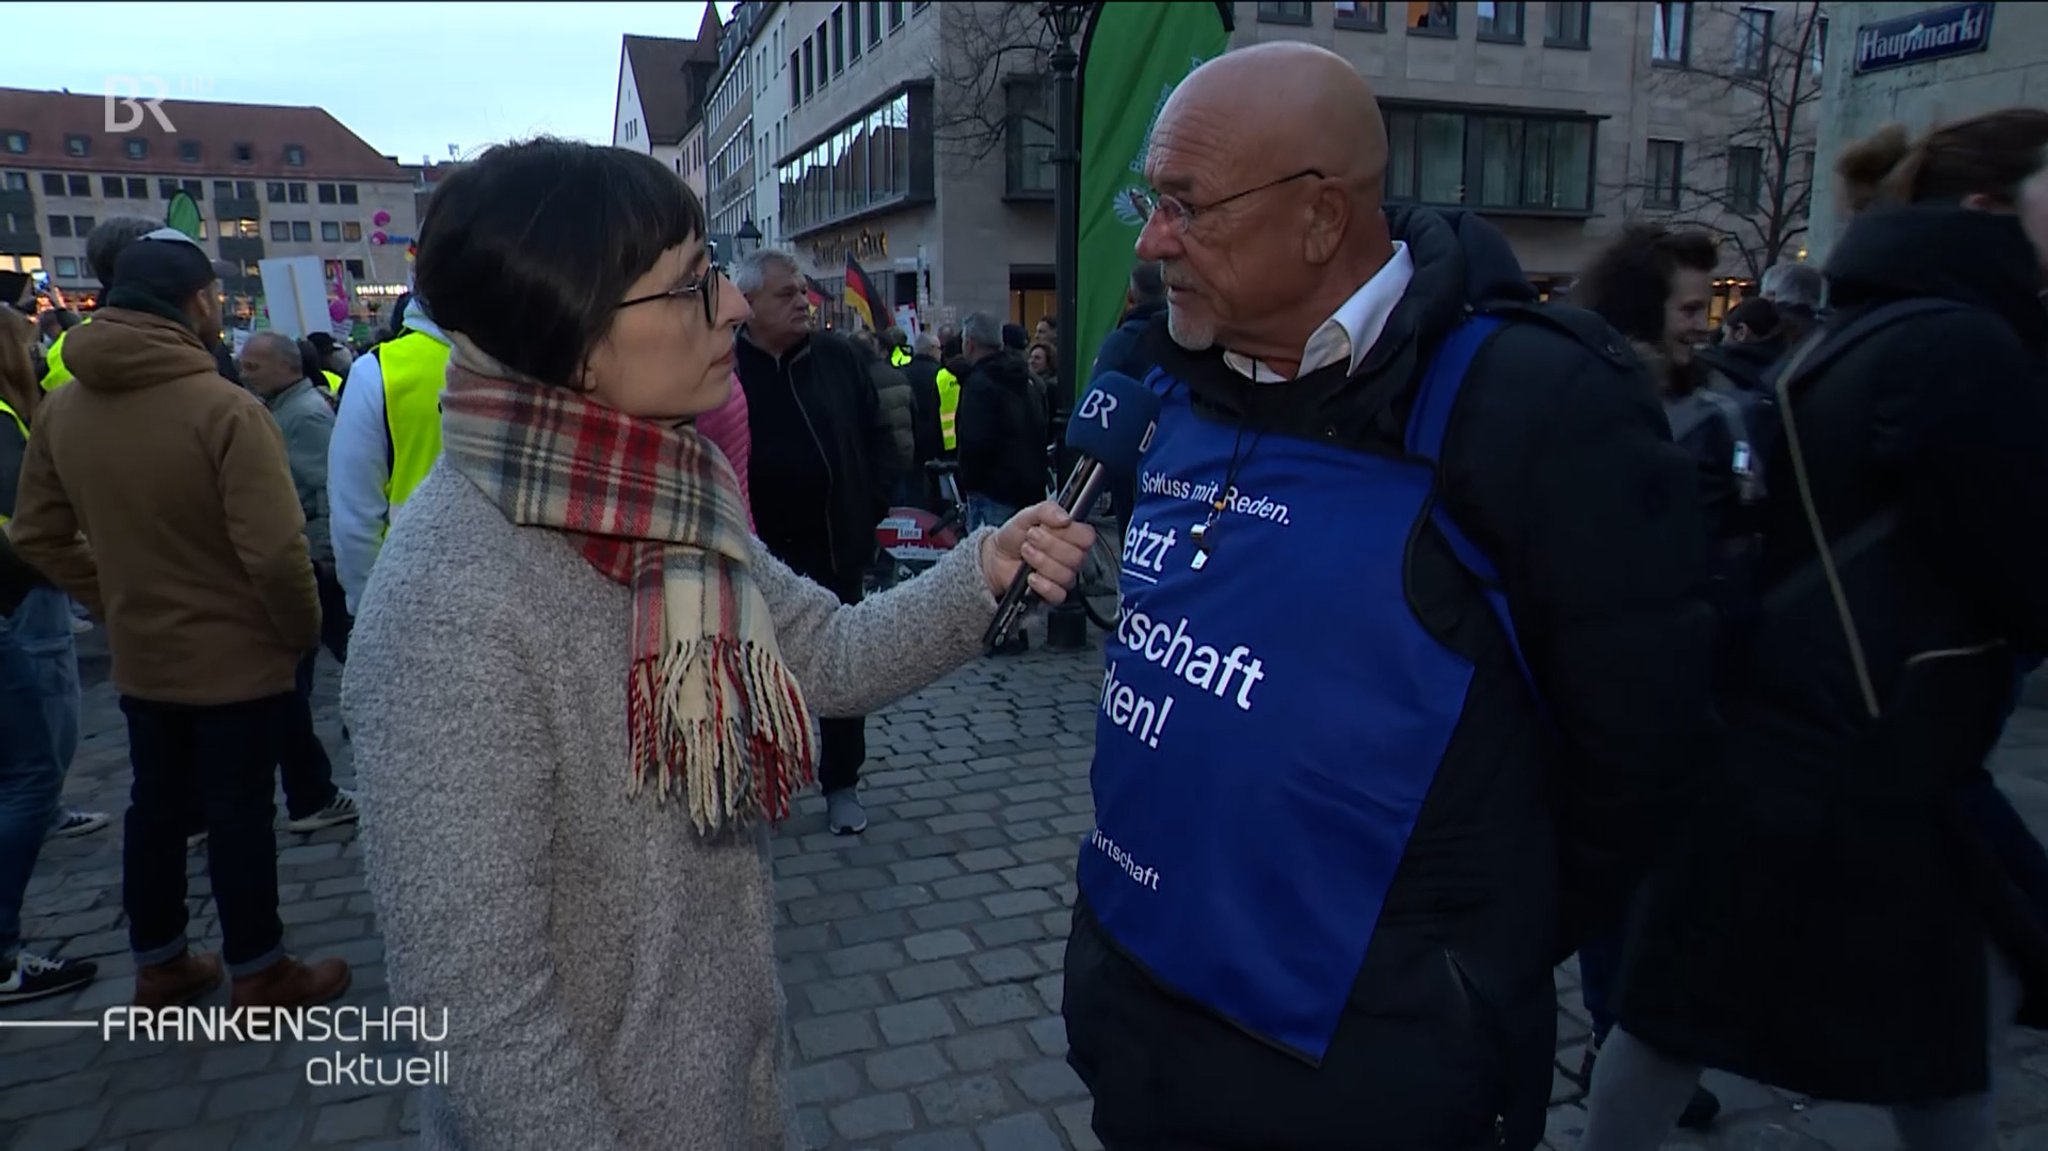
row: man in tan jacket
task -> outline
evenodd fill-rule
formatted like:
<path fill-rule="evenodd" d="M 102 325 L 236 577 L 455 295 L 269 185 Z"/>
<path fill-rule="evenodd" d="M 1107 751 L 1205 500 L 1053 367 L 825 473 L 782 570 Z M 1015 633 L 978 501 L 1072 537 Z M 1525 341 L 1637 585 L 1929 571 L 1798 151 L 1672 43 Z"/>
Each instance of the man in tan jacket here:
<path fill-rule="evenodd" d="M 124 904 L 137 968 L 136 1005 L 165 1007 L 207 994 L 222 982 L 222 959 L 188 950 L 184 850 L 189 798 L 198 791 L 206 814 L 210 876 L 236 1005 L 301 1006 L 335 998 L 346 989 L 350 973 L 339 959 L 304 965 L 283 950 L 275 865 L 274 772 L 300 657 L 318 644 L 320 615 L 299 505 L 280 432 L 260 400 L 221 376 L 209 348 L 219 339 L 221 319 L 214 268 L 198 245 L 169 228 L 134 243 L 120 256 L 105 307 L 70 336 L 65 357 L 78 382 L 44 400 L 25 461 L 11 534 L 17 552 L 106 623 L 135 776 L 124 841 Z"/>

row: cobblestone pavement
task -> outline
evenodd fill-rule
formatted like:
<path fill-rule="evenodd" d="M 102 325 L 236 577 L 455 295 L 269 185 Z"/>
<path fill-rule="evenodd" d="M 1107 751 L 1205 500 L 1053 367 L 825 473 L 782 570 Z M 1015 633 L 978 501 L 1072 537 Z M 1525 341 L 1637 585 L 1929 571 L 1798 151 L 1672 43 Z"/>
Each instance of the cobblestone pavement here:
<path fill-rule="evenodd" d="M 829 836 L 815 796 L 777 839 L 781 954 L 797 1068 L 792 1081 L 806 1138 L 815 1147 L 901 1151 L 1051 1151 L 1094 1148 L 1087 1096 L 1063 1061 L 1060 965 L 1079 838 L 1092 826 L 1086 778 L 1100 658 L 1034 653 L 976 664 L 871 720 L 866 795 L 873 826 L 858 839 Z M 417 1126 L 417 1102 L 401 1088 L 309 1086 L 303 1067 L 314 1050 L 260 1043 L 170 1046 L 54 1029 L 0 1032 L 0 1144 L 13 1151 L 407 1147 Z M 101 961 L 102 979 L 77 994 L 11 1010 L 5 1019 L 82 1019 L 130 994 L 132 973 L 119 904 L 119 825 L 89 837 L 48 844 L 29 892 L 25 934 L 34 946 Z M 280 836 L 279 871 L 289 943 L 306 954 L 342 956 L 357 967 L 351 1003 L 385 1002 L 381 941 L 364 891 L 352 829 Z M 1886 1120 L 1871 1109 L 1809 1101 L 1720 1075 L 1710 1078 L 1727 1108 L 1713 1135 L 1671 1141 L 1687 1151 L 1884 1151 L 1896 1145 Z M 84 743 L 65 794 L 71 802 L 119 813 L 127 780 L 123 727 L 109 686 L 88 690 Z M 2048 1039 L 2020 1035 L 2000 1069 L 2003 1151 L 2048 1149 Z M 2048 829 L 2048 711 L 2022 711 L 1998 763 L 2006 783 L 2035 827 Z M 1587 1030 L 1570 968 L 1559 970 L 1560 1065 L 1576 1067 Z M 1547 1147 L 1572 1151 L 1585 1118 L 1575 1087 L 1556 1078 Z M 323 669 L 319 715 L 344 783 L 351 773 L 333 710 L 335 671 Z M 195 856 L 195 935 L 217 947 L 217 932 Z M 88 684 L 105 676 L 95 634 L 86 638 Z"/>

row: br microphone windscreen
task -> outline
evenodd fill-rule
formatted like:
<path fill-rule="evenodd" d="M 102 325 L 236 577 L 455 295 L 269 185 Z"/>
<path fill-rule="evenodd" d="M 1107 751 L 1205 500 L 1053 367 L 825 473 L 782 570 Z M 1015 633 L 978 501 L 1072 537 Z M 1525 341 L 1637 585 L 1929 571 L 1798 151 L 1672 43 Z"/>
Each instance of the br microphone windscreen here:
<path fill-rule="evenodd" d="M 1139 460 L 1150 443 L 1160 407 L 1159 398 L 1136 380 L 1122 373 L 1108 372 L 1096 378 L 1073 410 L 1066 431 L 1066 445 L 1070 450 L 1102 462 L 1116 475 L 1128 477 L 1136 470 Z"/>

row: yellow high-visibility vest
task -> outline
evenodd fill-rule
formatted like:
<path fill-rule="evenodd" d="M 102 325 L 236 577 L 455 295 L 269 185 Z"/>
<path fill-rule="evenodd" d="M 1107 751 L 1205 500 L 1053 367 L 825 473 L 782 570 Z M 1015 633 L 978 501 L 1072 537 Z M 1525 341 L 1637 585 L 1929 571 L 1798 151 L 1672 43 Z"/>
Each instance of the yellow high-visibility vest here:
<path fill-rule="evenodd" d="M 19 413 L 8 403 L 4 399 L 0 399 L 0 412 L 11 418 L 21 435 L 24 441 L 29 437 L 29 428 Z M 0 525 L 6 524 L 12 518 L 5 514 L 0 514 Z"/>
<path fill-rule="evenodd" d="M 338 395 L 343 382 L 343 377 L 334 372 L 322 369 L 322 374 L 331 394 Z"/>
<path fill-rule="evenodd" d="M 939 401 L 939 418 L 943 449 L 948 452 L 956 450 L 956 419 L 960 388 L 960 381 L 950 370 L 942 368 L 936 379 Z"/>
<path fill-rule="evenodd" d="M 46 354 L 46 372 L 40 382 L 42 390 L 49 392 L 71 381 L 75 378 L 66 366 L 63 359 L 62 350 L 70 330 L 68 329 L 60 333 Z M 91 322 L 91 317 L 87 316 L 80 320 L 81 324 Z"/>
<path fill-rule="evenodd" d="M 909 364 L 913 358 L 911 353 L 906 349 L 899 346 L 891 349 L 890 362 L 893 367 L 900 369 Z"/>
<path fill-rule="evenodd" d="M 391 465 L 385 489 L 388 505 L 393 510 L 406 501 L 428 474 L 441 453 L 442 437 L 440 398 L 446 382 L 446 367 L 451 354 L 450 346 L 420 331 L 409 331 L 375 350 L 381 367 Z"/>

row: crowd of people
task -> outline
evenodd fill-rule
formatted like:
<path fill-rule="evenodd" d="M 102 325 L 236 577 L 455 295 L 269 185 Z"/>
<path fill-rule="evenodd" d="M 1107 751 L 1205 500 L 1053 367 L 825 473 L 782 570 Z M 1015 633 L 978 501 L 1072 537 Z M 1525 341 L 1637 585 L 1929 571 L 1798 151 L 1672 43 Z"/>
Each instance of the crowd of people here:
<path fill-rule="evenodd" d="M 1205 62 L 1164 103 L 1146 152 L 1149 197 L 1125 317 L 1092 360 L 1155 391 L 1158 423 L 1116 500 L 1125 524 L 1171 524 L 1124 592 L 1091 776 L 1096 827 L 1081 843 L 1062 1001 L 1070 1053 L 1108 1148 L 1533 1148 L 1543 1136 L 1557 1031 L 1553 966 L 1576 954 L 1594 1034 L 1584 1059 L 1589 1151 L 1647 1151 L 1718 1111 L 1699 1074 L 1714 1067 L 1808 1095 L 1886 1105 L 1910 1151 L 1989 1151 L 1997 1139 L 1990 1063 L 2007 1028 L 2048 1018 L 2048 858 L 1985 767 L 2026 672 L 2048 648 L 2048 112 L 2020 108 L 1860 142 L 1832 159 L 1851 218 L 1824 268 L 1774 267 L 1758 294 L 1709 324 L 1718 246 L 1704 233 L 1631 223 L 1588 262 L 1564 303 L 1540 302 L 1503 236 L 1477 214 L 1383 204 L 1388 142 L 1371 86 L 1336 54 L 1274 42 Z M 770 248 L 721 265 L 697 198 L 654 159 L 545 139 L 492 149 L 445 180 L 426 213 L 413 295 L 375 351 L 352 359 L 264 334 L 223 363 L 215 268 L 194 242 L 144 221 L 109 221 L 91 241 L 105 306 L 44 352 L 68 383 L 42 390 L 29 323 L 0 309 L 0 463 L 1 717 L 0 1002 L 80 986 L 91 966 L 19 952 L 20 904 L 76 738 L 71 602 L 107 627 L 133 764 L 122 879 L 140 1005 L 186 1003 L 233 977 L 236 1004 L 299 1005 L 340 995 L 348 967 L 291 955 L 278 917 L 273 794 L 281 776 L 289 831 L 356 818 L 396 999 L 448 1009 L 451 1082 L 427 1091 L 426 1146 L 780 1146 L 791 1134 L 768 830 L 815 781 L 833 833 L 864 831 L 865 714 L 968 661 L 1013 577 L 1058 603 L 1094 536 L 1046 500 L 1059 333 L 970 312 L 953 331 L 819 331 L 797 260 Z M 871 595 L 875 524 L 892 504 L 933 502 L 932 462 L 955 465 L 972 534 L 926 574 Z M 342 710 L 362 793 L 337 790 L 307 702 L 316 649 L 345 663 Z M 189 946 L 182 853 L 203 830 L 223 955 Z"/>

